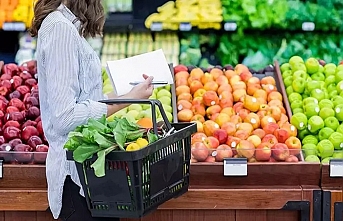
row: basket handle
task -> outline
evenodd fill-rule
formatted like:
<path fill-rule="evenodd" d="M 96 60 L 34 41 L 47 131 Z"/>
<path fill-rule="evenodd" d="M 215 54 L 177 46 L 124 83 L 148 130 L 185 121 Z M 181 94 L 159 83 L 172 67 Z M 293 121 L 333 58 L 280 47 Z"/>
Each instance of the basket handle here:
<path fill-rule="evenodd" d="M 172 129 L 172 127 L 166 115 L 163 107 L 161 102 L 159 100 L 151 99 L 110 99 L 108 100 L 102 100 L 98 101 L 109 105 L 114 104 L 149 104 L 151 105 L 152 113 L 153 129 L 155 134 L 157 135 L 158 133 L 157 123 L 156 114 L 156 107 L 157 105 L 159 109 L 165 125 L 168 131 Z"/>

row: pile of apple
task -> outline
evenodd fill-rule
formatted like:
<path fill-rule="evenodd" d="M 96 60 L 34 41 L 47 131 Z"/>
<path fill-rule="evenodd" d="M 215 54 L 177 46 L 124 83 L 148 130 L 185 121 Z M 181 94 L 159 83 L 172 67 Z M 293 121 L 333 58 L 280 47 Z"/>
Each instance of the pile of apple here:
<path fill-rule="evenodd" d="M 305 61 L 300 56 L 294 56 L 290 58 L 289 62 L 281 65 L 282 76 L 293 115 L 290 122 L 298 129 L 298 136 L 302 141 L 305 157 L 305 161 L 326 163 L 333 158 L 343 158 L 343 68 L 343 64 L 336 65 L 332 63 L 327 64 L 322 60 L 318 60 L 314 58 L 310 58 Z"/>
<path fill-rule="evenodd" d="M 299 161 L 299 156 L 301 148 L 301 143 L 297 136 L 297 129 L 290 124 L 283 104 L 283 97 L 277 90 L 275 79 L 269 75 L 261 79 L 254 76 L 245 65 L 239 64 L 234 67 L 230 66 L 210 68 L 205 71 L 199 68 L 188 68 L 180 64 L 174 68 L 177 103 L 177 116 L 179 122 L 197 122 L 198 132 L 192 136 L 192 162 L 222 162 L 224 158 L 237 157 L 243 157 L 248 158 L 249 162 L 274 162 L 278 161 L 295 162 Z"/>
<path fill-rule="evenodd" d="M 133 104 L 117 112 L 107 119 L 111 121 L 115 117 L 120 117 L 118 118 L 124 117 L 133 122 L 137 122 L 141 119 L 146 118 L 151 119 L 152 111 L 150 105 L 144 104 Z M 155 88 L 152 95 L 149 99 L 155 99 L 160 100 L 162 104 L 169 121 L 172 122 L 173 120 L 173 116 L 171 86 L 167 84 L 166 86 Z M 113 87 L 111 81 L 108 76 L 105 70 L 103 70 L 103 94 L 107 94 L 113 91 Z M 162 121 L 161 115 L 159 109 L 156 109 L 157 121 Z"/>

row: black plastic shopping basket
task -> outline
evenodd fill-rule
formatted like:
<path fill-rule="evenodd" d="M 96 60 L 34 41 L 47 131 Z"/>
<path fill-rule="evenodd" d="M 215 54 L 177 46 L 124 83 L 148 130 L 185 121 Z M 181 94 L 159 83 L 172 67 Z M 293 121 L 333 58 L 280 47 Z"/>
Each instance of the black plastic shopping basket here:
<path fill-rule="evenodd" d="M 184 123 L 170 124 L 161 104 L 158 100 L 121 100 L 117 99 L 113 100 L 100 101 L 107 104 L 132 103 L 151 104 L 153 125 L 154 132 L 157 134 L 156 112 L 156 105 L 161 113 L 166 129 L 174 132 L 169 135 L 142 149 L 134 152 L 114 151 L 107 155 L 105 165 L 106 175 L 100 178 L 95 176 L 93 169 L 89 166 L 96 160 L 97 156 L 95 155 L 81 164 L 76 162 L 77 169 L 87 202 L 90 211 L 93 217 L 139 218 L 155 210 L 160 205 L 172 198 L 175 198 L 187 192 L 189 185 L 189 170 L 191 154 L 191 135 L 196 132 L 197 128 L 195 123 Z M 73 153 L 68 150 L 67 157 L 68 160 L 73 160 Z"/>

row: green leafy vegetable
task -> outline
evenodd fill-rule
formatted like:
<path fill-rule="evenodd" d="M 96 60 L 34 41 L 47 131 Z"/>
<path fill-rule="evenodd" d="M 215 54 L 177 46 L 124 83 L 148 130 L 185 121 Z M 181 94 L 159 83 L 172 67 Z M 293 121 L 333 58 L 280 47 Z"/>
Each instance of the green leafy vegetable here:
<path fill-rule="evenodd" d="M 108 122 L 104 115 L 101 119 L 97 120 L 93 119 L 89 119 L 86 125 L 79 126 L 73 131 L 68 134 L 68 139 L 64 147 L 68 150 L 73 151 L 73 157 L 76 162 L 81 163 L 97 154 L 97 160 L 95 160 L 91 166 L 94 170 L 96 176 L 101 177 L 105 175 L 105 171 L 106 155 L 113 151 L 126 151 L 125 148 L 128 142 L 133 142 L 145 136 L 149 139 L 149 144 L 158 140 L 158 136 L 152 133 L 147 133 L 147 129 L 138 127 L 140 126 L 124 118 L 115 118 L 112 122 Z"/>

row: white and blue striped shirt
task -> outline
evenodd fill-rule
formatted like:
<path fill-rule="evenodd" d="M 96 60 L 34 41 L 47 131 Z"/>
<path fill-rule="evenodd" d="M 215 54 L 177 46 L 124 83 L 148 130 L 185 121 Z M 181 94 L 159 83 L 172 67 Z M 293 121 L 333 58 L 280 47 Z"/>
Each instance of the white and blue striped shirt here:
<path fill-rule="evenodd" d="M 50 146 L 46 163 L 46 173 L 48 185 L 48 195 L 49 205 L 55 219 L 58 218 L 62 205 L 62 195 L 64 182 L 67 175 L 71 175 L 72 180 L 81 187 L 75 164 L 66 160 L 66 151 L 62 148 L 67 140 L 67 134 L 78 126 L 87 123 L 88 118 L 98 118 L 107 113 L 107 105 L 96 101 L 106 98 L 102 93 L 102 87 L 101 64 L 99 58 L 96 53 L 88 43 L 85 38 L 81 37 L 79 33 L 80 23 L 72 12 L 67 7 L 62 4 L 57 10 L 49 14 L 43 21 L 38 33 L 37 46 L 37 58 L 39 85 L 40 107 L 44 132 Z"/>

